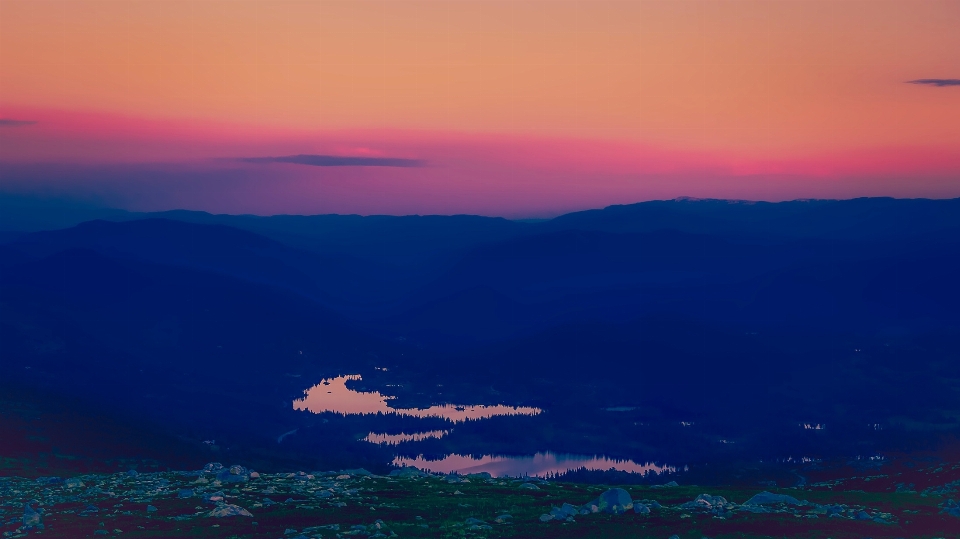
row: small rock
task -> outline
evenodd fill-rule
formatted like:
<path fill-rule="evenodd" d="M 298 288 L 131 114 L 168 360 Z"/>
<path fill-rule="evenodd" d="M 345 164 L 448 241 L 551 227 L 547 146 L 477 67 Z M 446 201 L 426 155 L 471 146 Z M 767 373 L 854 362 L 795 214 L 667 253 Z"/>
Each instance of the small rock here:
<path fill-rule="evenodd" d="M 63 479 L 53 476 L 55 477 L 41 477 L 36 479 L 34 483 L 41 485 L 53 485 L 61 483 Z"/>
<path fill-rule="evenodd" d="M 193 489 L 180 489 L 178 492 L 178 498 L 188 498 L 192 497 L 196 494 L 195 493 Z"/>
<path fill-rule="evenodd" d="M 243 508 L 232 504 L 223 504 L 208 513 L 208 517 L 214 517 L 218 518 L 240 516 L 250 517 L 254 516 L 250 512 Z"/>
<path fill-rule="evenodd" d="M 158 510 L 155 506 L 151 505 L 146 506 L 146 510 L 148 513 L 157 512 Z"/>
<path fill-rule="evenodd" d="M 960 506 L 957 502 L 952 499 L 948 499 L 947 501 L 942 504 L 941 513 L 960 518 Z"/>
<path fill-rule="evenodd" d="M 202 499 L 206 502 L 212 504 L 219 504 L 225 502 L 224 492 L 220 491 L 202 495 Z"/>
<path fill-rule="evenodd" d="M 222 483 L 236 483 L 247 482 L 249 479 L 249 475 L 247 470 L 244 466 L 235 465 L 227 469 L 223 469 L 216 474 L 216 479 Z"/>
<path fill-rule="evenodd" d="M 780 494 L 775 494 L 765 491 L 755 495 L 745 502 L 744 505 L 785 504 L 794 505 L 798 505 L 801 503 L 797 499 L 791 496 Z"/>
<path fill-rule="evenodd" d="M 415 467 L 411 466 L 407 466 L 401 468 L 392 470 L 388 475 L 390 477 L 409 478 L 416 477 L 420 477 L 425 475 L 422 471 Z"/>
<path fill-rule="evenodd" d="M 844 511 L 844 507 L 840 505 L 826 505 L 821 507 L 826 511 L 827 516 L 837 516 L 842 515 Z"/>
<path fill-rule="evenodd" d="M 22 520 L 24 528 L 30 529 L 39 526 L 41 523 L 41 517 L 40 513 L 36 511 L 32 508 L 30 504 L 25 504 Z"/>
<path fill-rule="evenodd" d="M 540 490 L 538 486 L 534 484 L 530 483 L 523 483 L 517 488 L 524 490 Z"/>
<path fill-rule="evenodd" d="M 81 488 L 85 486 L 82 480 L 78 478 L 70 478 L 64 481 L 64 488 L 70 489 Z"/>

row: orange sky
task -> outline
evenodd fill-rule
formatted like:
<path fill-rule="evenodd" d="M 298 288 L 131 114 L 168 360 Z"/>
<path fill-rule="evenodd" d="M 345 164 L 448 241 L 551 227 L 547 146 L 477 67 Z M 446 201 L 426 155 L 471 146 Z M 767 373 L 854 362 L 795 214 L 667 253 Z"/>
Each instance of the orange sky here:
<path fill-rule="evenodd" d="M 782 169 L 793 162 L 816 162 L 821 173 L 849 169 L 848 153 L 899 152 L 907 161 L 932 152 L 944 160 L 941 172 L 956 175 L 960 140 L 960 87 L 904 84 L 911 79 L 960 79 L 960 2 L 953 0 L 341 0 L 184 0 L 0 0 L 0 117 L 27 121 L 50 117 L 34 126 L 37 133 L 72 114 L 98 115 L 112 122 L 142 122 L 146 131 L 163 122 L 209 131 L 210 144 L 239 130 L 251 136 L 300 140 L 308 153 L 312 144 L 329 148 L 338 133 L 401 133 L 406 142 L 468 135 L 521 137 L 527 140 L 576 140 L 707 154 L 740 169 Z M 67 159 L 71 145 L 60 133 L 57 145 L 43 144 L 43 134 L 32 135 L 39 160 Z M 18 155 L 0 149 L 0 160 L 22 157 L 26 130 L 18 127 L 0 131 L 0 143 L 20 141 Z"/>

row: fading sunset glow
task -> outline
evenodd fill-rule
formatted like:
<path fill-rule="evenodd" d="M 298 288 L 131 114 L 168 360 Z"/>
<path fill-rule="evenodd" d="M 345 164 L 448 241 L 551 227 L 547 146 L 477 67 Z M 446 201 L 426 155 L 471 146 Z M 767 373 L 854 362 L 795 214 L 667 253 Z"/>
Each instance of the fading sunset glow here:
<path fill-rule="evenodd" d="M 761 199 L 874 195 L 960 197 L 960 85 L 948 83 L 960 77 L 960 3 L 952 0 L 528 0 L 172 1 L 0 0 L 0 189 L 92 193 L 127 208 L 148 209 L 179 207 L 235 212 L 475 213 L 517 216 L 548 215 L 572 209 L 682 195 Z M 299 155 L 373 158 L 335 161 L 255 160 Z M 381 166 L 417 162 L 423 166 Z"/>

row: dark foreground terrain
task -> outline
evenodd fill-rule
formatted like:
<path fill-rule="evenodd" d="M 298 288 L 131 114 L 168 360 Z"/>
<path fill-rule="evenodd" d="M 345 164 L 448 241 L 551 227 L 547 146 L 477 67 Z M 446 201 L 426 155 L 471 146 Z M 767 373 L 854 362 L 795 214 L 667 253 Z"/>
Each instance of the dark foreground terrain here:
<path fill-rule="evenodd" d="M 803 487 L 785 489 L 699 487 L 695 485 L 630 486 L 623 490 L 606 486 L 490 477 L 486 473 L 467 476 L 429 475 L 407 467 L 382 477 L 361 469 L 324 472 L 261 474 L 237 465 L 227 468 L 211 463 L 201 471 L 135 472 L 27 479 L 13 476 L 0 479 L 0 512 L 4 537 L 272 537 L 301 538 L 342 537 L 733 537 L 957 537 L 960 532 L 960 508 L 955 501 L 960 484 L 960 464 L 937 461 L 902 460 L 883 464 L 869 461 L 826 467 L 814 464 L 803 469 L 809 482 Z"/>
<path fill-rule="evenodd" d="M 364 470 L 289 472 L 309 465 L 277 453 L 262 454 L 170 436 L 148 425 L 110 421 L 70 399 L 49 397 L 38 401 L 38 393 L 6 387 L 0 394 L 0 528 L 3 537 L 246 537 L 291 538 L 396 536 L 401 537 L 657 537 L 661 538 L 784 537 L 836 538 L 957 537 L 960 532 L 960 450 L 947 438 L 937 447 L 895 456 L 803 462 L 743 463 L 722 467 L 701 464 L 683 472 L 661 477 L 579 471 L 552 481 L 424 474 L 409 468 L 372 474 Z M 242 467 L 201 464 L 212 459 L 244 463 Z M 604 485 L 634 481 L 641 485 Z"/>

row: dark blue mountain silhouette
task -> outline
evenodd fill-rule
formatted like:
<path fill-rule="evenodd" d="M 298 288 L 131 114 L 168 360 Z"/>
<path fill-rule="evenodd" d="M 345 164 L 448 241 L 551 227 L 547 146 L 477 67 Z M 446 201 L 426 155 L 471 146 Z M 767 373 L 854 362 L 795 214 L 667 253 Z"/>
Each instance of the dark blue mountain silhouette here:
<path fill-rule="evenodd" d="M 19 234 L 0 248 L 0 369 L 6 379 L 112 405 L 199 437 L 222 434 L 269 446 L 280 432 L 301 428 L 300 449 L 312 452 L 311 437 L 340 436 L 336 451 L 375 451 L 352 445 L 368 428 L 358 423 L 322 423 L 317 416 L 294 413 L 290 402 L 322 377 L 359 372 L 370 389 L 388 387 L 406 405 L 425 406 L 439 401 L 525 403 L 548 410 L 523 426 L 572 451 L 599 451 L 611 442 L 601 432 L 627 436 L 605 407 L 635 408 L 633 422 L 695 420 L 753 441 L 742 446 L 758 453 L 794 436 L 785 430 L 812 418 L 850 426 L 832 447 L 841 452 L 863 441 L 865 424 L 905 417 L 932 430 L 949 430 L 958 403 L 956 354 L 960 339 L 960 200 L 859 199 L 847 201 L 799 201 L 775 204 L 687 200 L 652 202 L 570 214 L 545 222 L 523 223 L 482 217 L 232 216 L 170 211 L 161 215 L 118 214 L 66 228 Z M 460 439 L 504 439 L 484 434 L 496 422 L 457 427 Z M 630 451 L 661 451 L 638 440 L 627 440 Z"/>

